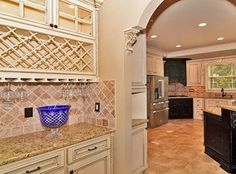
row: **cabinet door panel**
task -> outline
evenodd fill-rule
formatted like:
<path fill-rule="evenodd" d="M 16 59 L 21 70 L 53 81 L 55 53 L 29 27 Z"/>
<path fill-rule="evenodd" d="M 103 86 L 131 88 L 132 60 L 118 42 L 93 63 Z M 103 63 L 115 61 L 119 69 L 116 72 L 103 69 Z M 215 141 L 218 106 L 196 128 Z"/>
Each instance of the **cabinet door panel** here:
<path fill-rule="evenodd" d="M 0 13 L 6 14 L 8 15 L 19 16 L 20 14 L 20 3 L 16 1 L 12 1 L 0 0 Z"/>
<path fill-rule="evenodd" d="M 195 62 L 197 63 L 187 63 L 187 80 L 188 86 L 202 85 L 201 84 L 201 63 L 199 62 Z"/>
<path fill-rule="evenodd" d="M 87 9 L 83 7 L 68 0 L 69 1 L 63 0 L 59 0 L 58 13 L 58 27 L 62 29 L 72 31 L 78 33 L 84 34 L 92 36 L 93 34 L 93 14 L 94 14 L 92 9 Z"/>
<path fill-rule="evenodd" d="M 143 172 L 147 166 L 147 132 L 144 126 L 139 128 L 133 128 L 132 137 L 132 172 L 133 174 L 137 174 Z"/>
<path fill-rule="evenodd" d="M 25 6 L 24 11 L 24 18 L 31 20 L 34 19 L 34 21 L 39 21 L 37 22 L 45 23 L 46 19 L 46 14 L 44 10 L 42 10 L 34 8 L 27 6 Z"/>
<path fill-rule="evenodd" d="M 46 1 L 44 0 L 38 1 L 40 0 L 25 0 L 23 1 L 11 0 L 5 1 L 7 0 L 0 0 L 0 13 L 3 14 L 4 14 L 17 17 L 17 19 L 24 19 L 29 20 L 34 22 L 39 23 L 47 24 L 47 11 L 50 9 L 48 9 Z"/>
<path fill-rule="evenodd" d="M 79 174 L 91 174 L 95 173 L 98 174 L 110 174 L 111 170 L 110 165 L 110 150 L 108 150 L 103 152 L 84 159 L 79 161 L 79 162 L 72 164 L 68 166 L 68 173 Z"/>

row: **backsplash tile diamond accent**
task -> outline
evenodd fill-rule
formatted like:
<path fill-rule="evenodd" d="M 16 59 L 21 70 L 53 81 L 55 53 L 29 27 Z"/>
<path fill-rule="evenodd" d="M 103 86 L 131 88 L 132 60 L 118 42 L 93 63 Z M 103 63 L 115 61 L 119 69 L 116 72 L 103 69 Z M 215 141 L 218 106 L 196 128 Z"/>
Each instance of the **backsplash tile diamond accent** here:
<path fill-rule="evenodd" d="M 99 125 L 108 127 L 115 128 L 115 81 L 111 80 L 107 81 L 102 81 L 99 83 L 95 83 L 86 85 L 84 92 L 85 92 L 85 96 L 73 101 L 69 100 L 64 100 L 61 94 L 61 90 L 66 84 L 39 84 L 27 83 L 24 87 L 27 91 L 29 95 L 27 101 L 23 102 L 16 102 L 10 110 L 4 109 L 1 100 L 0 103 L 0 138 L 8 137 L 13 136 L 40 131 L 47 129 L 42 126 L 40 122 L 38 113 L 36 108 L 40 106 L 46 105 L 67 104 L 71 105 L 71 108 L 68 123 L 66 124 L 74 124 L 80 122 L 87 122 Z M 33 107 L 34 116 L 31 118 L 24 118 L 24 107 Z M 100 102 L 100 113 L 95 112 L 95 102 Z M 0 93 L 3 89 L 5 84 L 3 82 L 0 86 Z M 12 90 L 14 90 L 18 87 L 14 83 L 12 86 Z"/>
<path fill-rule="evenodd" d="M 115 82 L 113 81 L 103 81 L 105 82 L 99 84 L 99 86 L 95 84 L 90 84 L 86 90 L 88 96 L 89 97 L 85 98 L 84 105 L 84 113 L 86 116 L 84 117 L 86 122 L 94 123 L 101 126 L 105 126 L 113 128 L 115 128 Z M 95 102 L 100 102 L 100 112 L 95 112 Z"/>

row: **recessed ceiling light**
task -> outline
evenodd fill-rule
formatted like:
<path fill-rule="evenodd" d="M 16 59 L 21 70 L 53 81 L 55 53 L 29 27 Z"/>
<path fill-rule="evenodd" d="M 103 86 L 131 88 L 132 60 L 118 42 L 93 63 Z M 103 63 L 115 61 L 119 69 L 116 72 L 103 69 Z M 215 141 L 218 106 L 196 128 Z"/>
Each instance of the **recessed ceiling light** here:
<path fill-rule="evenodd" d="M 199 23 L 198 25 L 199 27 L 203 27 L 207 26 L 207 23 Z"/>
<path fill-rule="evenodd" d="M 216 39 L 219 41 L 224 40 L 224 37 L 220 37 Z"/>
<path fill-rule="evenodd" d="M 183 47 L 180 45 L 176 45 L 176 49 L 177 48 Z"/>
<path fill-rule="evenodd" d="M 74 5 L 68 5 L 70 9 L 71 7 L 71 9 L 75 8 Z"/>
<path fill-rule="evenodd" d="M 151 35 L 151 38 L 157 38 L 157 35 Z"/>

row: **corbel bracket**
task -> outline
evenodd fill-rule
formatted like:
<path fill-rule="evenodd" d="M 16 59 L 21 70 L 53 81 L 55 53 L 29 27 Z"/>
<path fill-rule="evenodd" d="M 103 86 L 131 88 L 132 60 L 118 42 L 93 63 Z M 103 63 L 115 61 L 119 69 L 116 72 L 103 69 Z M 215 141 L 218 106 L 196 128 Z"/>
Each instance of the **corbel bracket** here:
<path fill-rule="evenodd" d="M 125 42 L 126 46 L 125 44 L 125 49 L 128 53 L 129 54 L 133 53 L 133 47 L 136 42 L 137 42 L 137 38 L 140 31 L 140 30 L 134 28 L 130 28 L 130 29 L 124 31 L 125 37 Z"/>

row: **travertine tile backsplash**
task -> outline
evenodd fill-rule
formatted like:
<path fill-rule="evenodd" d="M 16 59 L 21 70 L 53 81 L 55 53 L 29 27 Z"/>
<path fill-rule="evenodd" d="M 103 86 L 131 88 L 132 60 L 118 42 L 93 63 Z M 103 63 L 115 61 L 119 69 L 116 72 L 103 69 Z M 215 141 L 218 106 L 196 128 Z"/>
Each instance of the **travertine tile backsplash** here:
<path fill-rule="evenodd" d="M 192 86 L 194 87 L 185 86 L 179 83 L 174 84 L 168 85 L 168 95 L 186 95 L 190 97 L 201 98 L 208 98 L 221 97 L 221 91 L 217 92 L 207 92 L 205 88 L 205 86 Z M 227 95 L 232 95 L 233 98 L 236 98 L 236 93 L 231 93 L 227 92 L 226 91 Z"/>
<path fill-rule="evenodd" d="M 111 80 L 109 81 L 103 81 L 99 83 L 90 84 L 86 85 L 84 92 L 85 96 L 75 100 L 66 100 L 62 98 L 61 90 L 66 84 L 33 84 L 33 83 L 24 85 L 24 87 L 27 91 L 29 95 L 27 101 L 23 102 L 16 102 L 10 110 L 4 109 L 1 101 L 0 114 L 0 138 L 1 138 L 35 132 L 44 130 L 45 129 L 40 122 L 38 113 L 36 108 L 40 106 L 47 105 L 63 104 L 67 104 L 71 105 L 70 116 L 67 124 L 72 124 L 80 122 L 86 122 L 93 123 L 98 125 L 110 127 L 115 128 L 115 82 Z M 24 118 L 24 107 L 34 107 L 34 116 L 31 118 Z M 100 102 L 101 108 L 100 112 L 96 113 L 94 111 L 95 102 Z M 5 84 L 0 84 L 0 91 L 2 91 Z M 11 89 L 15 90 L 16 86 L 13 84 Z M 77 90 L 81 90 L 79 86 Z"/>

